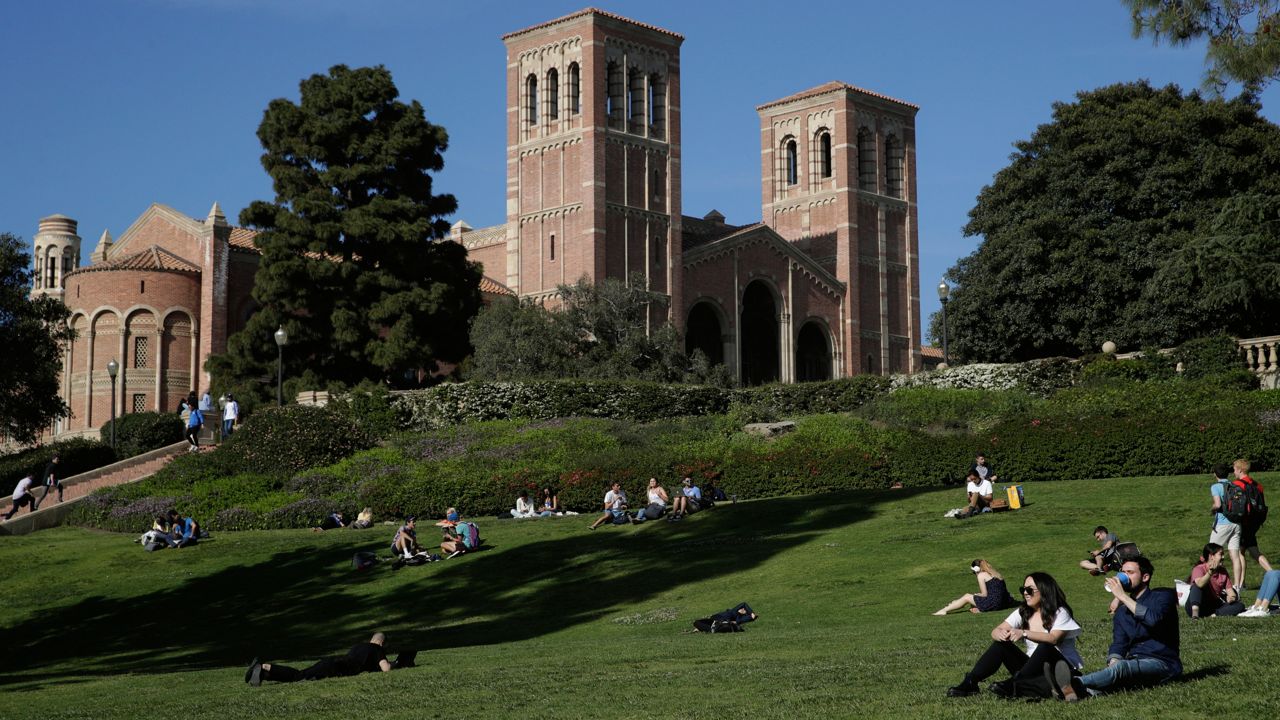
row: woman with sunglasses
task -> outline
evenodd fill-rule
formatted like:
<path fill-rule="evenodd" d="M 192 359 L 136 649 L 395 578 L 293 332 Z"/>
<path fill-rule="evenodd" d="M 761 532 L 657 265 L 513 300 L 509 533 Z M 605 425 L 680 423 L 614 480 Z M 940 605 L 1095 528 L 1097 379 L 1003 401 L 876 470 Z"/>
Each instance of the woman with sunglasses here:
<path fill-rule="evenodd" d="M 946 694 L 950 697 L 964 697 L 979 693 L 979 683 L 996 673 L 1003 664 L 1013 677 L 992 684 L 988 690 L 1001 697 L 1052 697 L 1052 691 L 1045 677 L 1045 667 L 1051 667 L 1059 660 L 1065 660 L 1077 672 L 1084 664 L 1074 644 L 1081 631 L 1063 592 L 1052 576 L 1041 572 L 1034 572 L 1027 576 L 1019 591 L 1024 601 L 991 634 L 993 641 L 959 685 L 949 688 Z M 1026 653 L 1015 644 L 1020 640 L 1025 643 Z"/>

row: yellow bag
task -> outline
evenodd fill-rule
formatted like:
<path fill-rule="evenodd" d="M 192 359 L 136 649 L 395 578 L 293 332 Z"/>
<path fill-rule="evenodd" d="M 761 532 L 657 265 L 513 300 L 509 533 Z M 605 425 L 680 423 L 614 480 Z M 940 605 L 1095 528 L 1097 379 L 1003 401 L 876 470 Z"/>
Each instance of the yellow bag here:
<path fill-rule="evenodd" d="M 1022 485 L 1010 485 L 1006 490 L 1008 501 L 1009 509 L 1019 509 L 1023 506 L 1024 500 Z"/>

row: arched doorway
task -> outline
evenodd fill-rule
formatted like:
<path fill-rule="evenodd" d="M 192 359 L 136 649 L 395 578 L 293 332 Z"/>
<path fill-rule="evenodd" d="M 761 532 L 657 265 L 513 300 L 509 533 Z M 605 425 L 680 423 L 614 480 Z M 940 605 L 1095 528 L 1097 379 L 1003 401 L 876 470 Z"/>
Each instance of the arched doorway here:
<path fill-rule="evenodd" d="M 743 296 L 740 322 L 742 361 L 742 383 L 749 386 L 773 382 L 779 380 L 779 345 L 778 316 L 773 294 L 763 282 L 757 281 L 749 284 Z"/>
<path fill-rule="evenodd" d="M 823 381 L 831 379 L 831 355 L 826 333 L 822 325 L 817 322 L 808 322 L 801 328 L 797 341 L 796 382 Z"/>
<path fill-rule="evenodd" d="M 720 319 L 714 307 L 708 302 L 698 302 L 691 310 L 687 320 L 685 332 L 685 353 L 691 356 L 695 350 L 702 350 L 712 366 L 724 363 L 724 349 Z"/>

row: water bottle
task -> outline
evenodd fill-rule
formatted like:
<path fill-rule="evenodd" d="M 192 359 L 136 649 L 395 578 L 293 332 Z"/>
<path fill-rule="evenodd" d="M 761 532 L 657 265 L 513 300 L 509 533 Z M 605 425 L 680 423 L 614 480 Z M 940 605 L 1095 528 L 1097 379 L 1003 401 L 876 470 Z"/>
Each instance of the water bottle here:
<path fill-rule="evenodd" d="M 1127 574 L 1123 573 L 1117 573 L 1114 577 L 1119 581 L 1123 589 L 1128 592 L 1130 588 L 1130 580 Z M 1104 591 L 1111 593 L 1107 586 L 1104 581 Z"/>

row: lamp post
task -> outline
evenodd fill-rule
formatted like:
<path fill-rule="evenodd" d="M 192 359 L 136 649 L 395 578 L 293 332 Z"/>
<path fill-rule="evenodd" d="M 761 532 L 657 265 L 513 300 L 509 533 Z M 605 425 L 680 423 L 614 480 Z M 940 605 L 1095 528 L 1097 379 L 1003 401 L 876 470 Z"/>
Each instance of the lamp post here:
<path fill-rule="evenodd" d="M 942 306 L 943 324 L 943 351 L 944 355 L 943 362 L 949 366 L 948 337 L 947 304 L 949 300 L 950 288 L 944 278 L 937 287 L 937 293 Z"/>
<path fill-rule="evenodd" d="M 116 444 L 116 428 L 115 424 L 116 420 L 116 380 L 119 369 L 119 365 L 115 359 L 113 359 L 107 363 L 107 371 L 110 379 L 111 389 L 111 446 L 114 451 Z"/>
<path fill-rule="evenodd" d="M 282 383 L 282 367 L 283 347 L 288 343 L 288 337 L 286 332 L 281 325 L 274 334 L 274 339 L 278 348 L 277 381 L 277 400 L 278 406 L 283 406 Z"/>

